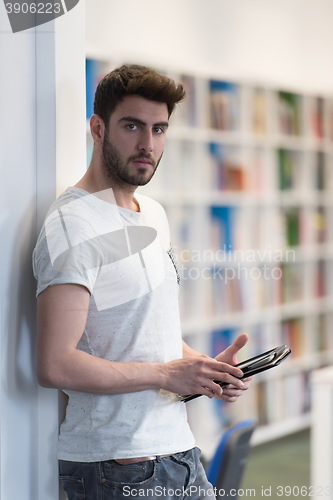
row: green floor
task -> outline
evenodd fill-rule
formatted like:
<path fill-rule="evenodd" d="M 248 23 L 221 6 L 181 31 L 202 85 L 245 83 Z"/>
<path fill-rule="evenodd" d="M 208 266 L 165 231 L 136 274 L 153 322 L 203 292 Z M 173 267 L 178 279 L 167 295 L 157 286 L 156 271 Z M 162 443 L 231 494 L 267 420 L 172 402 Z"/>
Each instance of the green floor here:
<path fill-rule="evenodd" d="M 244 491 L 242 495 L 243 498 L 264 498 L 268 497 L 273 500 L 277 500 L 285 498 L 310 498 L 308 494 L 308 487 L 310 483 L 310 438 L 309 431 L 303 431 L 298 433 L 263 445 L 257 446 L 251 449 L 241 487 Z"/>

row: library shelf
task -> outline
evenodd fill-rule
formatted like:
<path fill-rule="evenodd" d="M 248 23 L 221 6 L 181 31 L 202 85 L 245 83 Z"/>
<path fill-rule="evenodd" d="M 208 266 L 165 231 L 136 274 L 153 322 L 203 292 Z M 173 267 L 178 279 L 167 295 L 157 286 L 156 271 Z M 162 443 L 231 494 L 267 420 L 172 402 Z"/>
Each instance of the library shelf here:
<path fill-rule="evenodd" d="M 159 200 L 165 208 L 169 219 L 176 262 L 181 276 L 180 299 L 182 326 L 185 340 L 194 348 L 213 357 L 224 348 L 241 332 L 249 333 L 249 341 L 239 356 L 240 360 L 284 343 L 289 344 L 294 352 L 282 366 L 254 378 L 250 389 L 235 403 L 229 405 L 203 397 L 188 404 L 189 419 L 200 447 L 209 455 L 223 429 L 243 418 L 254 418 L 258 423 L 253 442 L 260 443 L 294 432 L 309 425 L 311 410 L 311 387 L 309 382 L 311 371 L 333 363 L 333 175 L 333 95 L 312 95 L 266 85 L 256 82 L 235 81 L 215 71 L 185 70 L 154 62 L 140 61 L 181 82 L 187 91 L 187 100 L 175 110 L 168 133 L 166 149 L 158 171 L 150 183 L 139 190 Z M 87 118 L 92 110 L 91 97 L 100 76 L 121 63 L 132 60 L 126 54 L 121 61 L 96 56 L 96 52 L 87 61 Z M 92 144 L 88 138 L 88 152 Z"/>

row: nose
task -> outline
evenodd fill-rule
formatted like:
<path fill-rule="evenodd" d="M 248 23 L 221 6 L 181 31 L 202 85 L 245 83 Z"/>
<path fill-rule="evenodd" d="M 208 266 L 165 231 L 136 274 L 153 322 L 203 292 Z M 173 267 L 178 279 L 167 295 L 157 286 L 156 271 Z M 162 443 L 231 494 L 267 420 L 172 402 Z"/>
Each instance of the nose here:
<path fill-rule="evenodd" d="M 141 152 L 150 153 L 152 152 L 154 147 L 153 144 L 153 135 L 151 131 L 150 130 L 146 130 L 142 132 L 138 146 L 138 148 Z"/>

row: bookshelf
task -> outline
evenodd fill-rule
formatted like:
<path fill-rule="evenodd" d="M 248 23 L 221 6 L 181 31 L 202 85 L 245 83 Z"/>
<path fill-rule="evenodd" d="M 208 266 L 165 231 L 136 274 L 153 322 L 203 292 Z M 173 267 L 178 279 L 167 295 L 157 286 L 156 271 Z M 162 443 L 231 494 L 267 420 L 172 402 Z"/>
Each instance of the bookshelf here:
<path fill-rule="evenodd" d="M 333 96 L 315 96 L 253 83 L 227 80 L 221 75 L 208 75 L 195 71 L 186 73 L 155 65 L 157 70 L 183 83 L 187 91 L 187 99 L 172 116 L 165 153 L 157 174 L 141 191 L 163 203 L 169 218 L 174 248 L 181 277 L 180 298 L 182 325 L 185 340 L 194 348 L 214 356 L 239 333 L 246 331 L 250 339 L 239 360 L 286 342 L 293 350 L 292 356 L 280 368 L 255 376 L 249 390 L 234 404 L 224 404 L 201 397 L 188 404 L 189 419 L 200 446 L 209 457 L 216 443 L 216 438 L 226 426 L 244 418 L 253 418 L 259 423 L 253 442 L 258 443 L 284 435 L 309 425 L 311 408 L 310 376 L 312 371 L 333 363 L 333 271 Z M 87 63 L 89 95 L 98 77 L 118 65 L 96 60 Z"/>

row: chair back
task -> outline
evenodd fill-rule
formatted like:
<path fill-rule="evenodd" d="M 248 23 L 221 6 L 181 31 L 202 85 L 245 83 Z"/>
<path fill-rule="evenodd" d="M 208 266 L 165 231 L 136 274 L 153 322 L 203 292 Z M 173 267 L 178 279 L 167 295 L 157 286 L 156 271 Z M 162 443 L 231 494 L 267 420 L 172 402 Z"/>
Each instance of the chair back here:
<path fill-rule="evenodd" d="M 207 471 L 207 475 L 208 479 L 212 484 L 216 490 L 216 499 L 218 500 L 230 497 L 237 499 L 237 492 L 240 487 L 246 464 L 250 446 L 250 439 L 255 428 L 256 424 L 254 420 L 247 420 L 238 423 L 226 431 L 223 435 L 213 457 L 208 466 Z"/>

